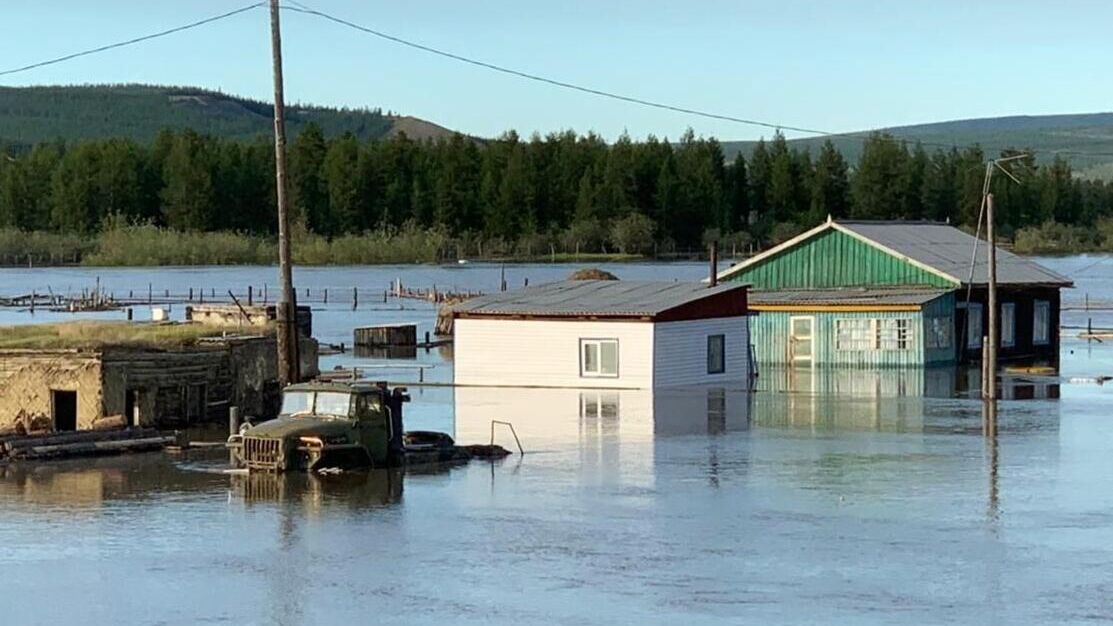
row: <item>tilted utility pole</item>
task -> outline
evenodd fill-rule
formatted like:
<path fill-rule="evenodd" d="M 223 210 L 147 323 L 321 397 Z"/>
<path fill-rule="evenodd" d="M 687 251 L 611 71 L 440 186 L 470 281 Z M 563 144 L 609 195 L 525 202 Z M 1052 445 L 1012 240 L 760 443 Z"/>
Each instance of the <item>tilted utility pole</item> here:
<path fill-rule="evenodd" d="M 284 387 L 300 380 L 297 330 L 296 325 L 296 298 L 292 282 L 288 202 L 286 178 L 286 139 L 284 113 L 284 99 L 279 10 L 279 0 L 270 0 L 270 12 L 274 93 L 274 126 L 278 227 L 278 251 L 280 270 L 281 296 L 276 306 L 278 369 L 279 385 Z"/>
<path fill-rule="evenodd" d="M 996 248 L 993 196 L 990 192 L 993 172 L 999 170 L 1010 179 L 1019 184 L 1020 180 L 1001 164 L 1020 159 L 1031 158 L 1029 153 L 1021 153 L 989 161 L 986 165 L 986 174 L 983 182 L 982 207 L 979 215 L 974 247 L 972 252 L 969 281 L 972 285 L 975 276 L 976 256 L 983 220 L 986 224 L 986 237 L 989 248 L 987 252 L 988 317 L 987 332 L 983 346 L 983 369 L 982 397 L 987 400 L 996 400 L 997 396 L 996 377 L 999 347 L 999 308 L 997 302 Z M 968 304 L 970 299 L 970 289 L 968 286 L 967 297 Z M 965 323 L 965 328 L 969 329 L 969 324 Z M 965 329 L 962 336 L 967 336 Z"/>
<path fill-rule="evenodd" d="M 999 340 L 999 312 L 997 293 L 996 251 L 994 216 L 994 197 L 992 193 L 988 193 L 986 197 L 986 214 L 988 249 L 988 342 L 987 361 L 985 369 L 988 378 L 984 386 L 986 399 L 996 400 L 997 396 L 996 376 Z"/>

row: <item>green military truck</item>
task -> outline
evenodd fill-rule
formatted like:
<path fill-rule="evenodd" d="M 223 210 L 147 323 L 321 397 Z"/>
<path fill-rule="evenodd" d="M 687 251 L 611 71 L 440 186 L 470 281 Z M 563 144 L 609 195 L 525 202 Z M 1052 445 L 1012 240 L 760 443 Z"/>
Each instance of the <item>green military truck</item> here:
<path fill-rule="evenodd" d="M 406 451 L 401 406 L 410 399 L 403 388 L 388 389 L 385 383 L 357 382 L 311 382 L 292 385 L 284 390 L 279 417 L 255 426 L 246 426 L 230 437 L 228 443 L 235 465 L 248 470 L 273 472 L 292 471 L 314 471 L 326 468 L 347 467 L 392 467 L 404 464 Z"/>

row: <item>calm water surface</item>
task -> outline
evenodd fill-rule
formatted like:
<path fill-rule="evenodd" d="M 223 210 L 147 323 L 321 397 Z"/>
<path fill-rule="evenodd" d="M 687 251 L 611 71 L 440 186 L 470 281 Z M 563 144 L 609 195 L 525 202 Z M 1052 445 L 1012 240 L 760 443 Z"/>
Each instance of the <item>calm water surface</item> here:
<path fill-rule="evenodd" d="M 524 457 L 425 471 L 360 473 L 326 478 L 228 476 L 220 454 L 154 455 L 0 468 L 0 565 L 6 572 L 4 624 L 270 624 L 386 623 L 391 624 L 677 624 L 776 623 L 802 624 L 1113 623 L 1113 388 L 1065 383 L 1061 399 L 1001 403 L 1001 432 L 995 441 L 980 436 L 980 402 L 935 394 L 931 376 L 890 385 L 890 374 L 875 372 L 874 392 L 825 394 L 700 389 L 626 393 L 614 398 L 616 416 L 584 415 L 579 391 L 415 389 L 408 425 L 448 430 L 467 442 L 485 439 L 492 418 L 514 421 L 528 453 Z M 111 290 L 144 289 L 147 281 L 225 289 L 262 281 L 269 267 L 166 270 L 1 270 L 0 293 L 88 287 L 97 274 Z M 497 288 L 500 267 L 462 268 L 329 268 L 299 272 L 300 285 L 382 288 L 396 277 L 415 287 Z M 314 312 L 318 335 L 327 342 L 350 341 L 351 326 L 382 321 L 432 322 L 431 309 L 391 304 L 332 305 Z M 1080 284 L 1066 299 L 1113 299 L 1113 260 L 1077 257 L 1048 262 Z M 1063 347 L 1064 376 L 1113 375 L 1113 348 L 1068 338 Z M 325 364 L 389 365 L 391 377 L 414 373 L 400 365 L 428 364 L 434 376 L 451 379 L 451 363 L 433 351 L 402 364 L 344 355 Z M 622 278 L 702 278 L 704 265 L 617 266 Z M 567 267 L 508 266 L 510 284 L 563 277 Z M 29 314 L 5 311 L 0 323 L 29 322 Z M 1064 323 L 1083 323 L 1094 312 L 1065 314 Z M 762 386 L 779 387 L 771 373 Z"/>

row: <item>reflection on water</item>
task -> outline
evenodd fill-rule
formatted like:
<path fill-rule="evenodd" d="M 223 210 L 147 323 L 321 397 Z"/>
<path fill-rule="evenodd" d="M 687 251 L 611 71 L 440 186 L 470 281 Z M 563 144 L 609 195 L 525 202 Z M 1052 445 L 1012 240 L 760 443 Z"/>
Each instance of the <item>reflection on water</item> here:
<path fill-rule="evenodd" d="M 231 480 L 232 496 L 240 498 L 248 505 L 283 503 L 300 505 L 308 514 L 319 515 L 333 505 L 354 509 L 388 506 L 401 501 L 403 486 L 403 472 L 399 469 L 374 469 L 333 475 L 323 475 L 300 473 L 281 474 L 253 473 L 245 475 L 232 475 Z"/>
<path fill-rule="evenodd" d="M 353 348 L 353 353 L 357 358 L 370 359 L 413 360 L 417 359 L 418 350 L 416 346 L 377 346 L 355 345 Z"/>
<path fill-rule="evenodd" d="M 754 397 L 752 423 L 764 427 L 805 428 L 824 431 L 859 430 L 902 432 L 978 432 L 982 426 L 974 418 L 980 415 L 980 403 L 960 400 L 980 397 L 980 368 L 857 368 L 771 368 L 762 372 Z M 1030 407 L 1017 406 L 1012 413 L 1023 416 L 1044 416 L 1040 428 L 1056 428 L 1059 411 L 1059 381 L 1049 378 L 1004 376 L 1000 384 L 1002 400 L 1039 400 Z M 1030 422 L 1022 421 L 1015 422 L 1022 428 Z"/>
<path fill-rule="evenodd" d="M 500 462 L 323 476 L 226 475 L 222 450 L 175 457 L 157 454 L 0 468 L 0 564 L 14 572 L 5 589 L 20 600 L 6 608 L 5 623 L 132 623 L 140 615 L 167 624 L 233 623 L 574 624 L 867 623 L 1048 623 L 1111 619 L 1106 592 L 1113 587 L 1113 496 L 1105 484 L 1113 466 L 1108 450 L 1113 430 L 1098 389 L 1065 388 L 1064 399 L 1000 403 L 996 437 L 983 437 L 983 402 L 958 397 L 945 376 L 878 371 L 856 379 L 812 373 L 763 374 L 761 392 L 719 386 L 648 390 L 417 388 L 407 410 L 429 424 L 444 423 L 463 443 L 487 442 L 493 418 L 513 422 L 527 452 Z M 498 443 L 514 446 L 508 431 L 495 431 Z"/>
<path fill-rule="evenodd" d="M 203 471 L 182 471 L 178 462 L 168 455 L 154 453 L 129 456 L 6 465 L 0 465 L 0 498 L 50 507 L 69 507 L 82 508 L 99 506 L 114 500 L 156 498 L 169 494 L 207 491 L 227 483 L 226 477 Z"/>
<path fill-rule="evenodd" d="M 543 447 L 552 443 L 573 441 L 593 445 L 613 441 L 645 441 L 660 436 L 713 433 L 747 429 L 750 418 L 751 394 L 744 389 L 734 389 L 717 386 L 694 386 L 659 389 L 599 390 L 595 389 L 458 387 L 454 389 L 455 437 L 459 442 L 488 441 L 492 419 L 510 422 L 524 442 Z M 496 442 L 505 444 L 501 437 L 510 435 L 496 430 Z"/>

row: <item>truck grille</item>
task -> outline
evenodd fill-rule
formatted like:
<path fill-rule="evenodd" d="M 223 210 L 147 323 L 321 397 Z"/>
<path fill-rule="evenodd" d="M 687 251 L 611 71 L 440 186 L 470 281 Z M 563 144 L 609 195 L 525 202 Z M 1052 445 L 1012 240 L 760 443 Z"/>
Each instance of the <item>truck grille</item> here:
<path fill-rule="evenodd" d="M 282 440 L 278 439 L 249 437 L 243 437 L 242 457 L 247 469 L 277 470 L 281 455 L 281 448 Z"/>

